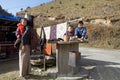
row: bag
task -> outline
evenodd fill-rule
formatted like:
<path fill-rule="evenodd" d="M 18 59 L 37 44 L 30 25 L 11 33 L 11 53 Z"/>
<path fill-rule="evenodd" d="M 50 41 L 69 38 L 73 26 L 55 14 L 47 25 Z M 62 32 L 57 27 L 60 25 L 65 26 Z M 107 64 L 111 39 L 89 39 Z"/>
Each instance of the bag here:
<path fill-rule="evenodd" d="M 14 44 L 14 48 L 19 48 L 21 41 L 21 39 L 17 39 Z"/>

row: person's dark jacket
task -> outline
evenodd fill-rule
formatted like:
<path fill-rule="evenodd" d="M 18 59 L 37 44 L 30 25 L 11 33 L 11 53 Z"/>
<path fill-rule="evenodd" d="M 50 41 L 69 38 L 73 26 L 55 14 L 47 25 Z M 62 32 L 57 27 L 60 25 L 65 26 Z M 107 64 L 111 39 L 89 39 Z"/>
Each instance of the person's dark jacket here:
<path fill-rule="evenodd" d="M 25 31 L 23 35 L 22 34 L 21 43 L 24 45 L 30 45 L 31 43 L 31 34 L 32 28 L 29 26 L 27 26 Z"/>

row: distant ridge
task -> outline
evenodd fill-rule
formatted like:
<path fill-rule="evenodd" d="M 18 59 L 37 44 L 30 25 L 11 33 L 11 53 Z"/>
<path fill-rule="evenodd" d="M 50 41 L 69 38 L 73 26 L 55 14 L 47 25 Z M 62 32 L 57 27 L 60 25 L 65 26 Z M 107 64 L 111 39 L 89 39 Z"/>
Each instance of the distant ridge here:
<path fill-rule="evenodd" d="M 1 6 L 0 4 L 0 15 L 9 16 L 13 16 L 13 15 L 4 10 Z"/>

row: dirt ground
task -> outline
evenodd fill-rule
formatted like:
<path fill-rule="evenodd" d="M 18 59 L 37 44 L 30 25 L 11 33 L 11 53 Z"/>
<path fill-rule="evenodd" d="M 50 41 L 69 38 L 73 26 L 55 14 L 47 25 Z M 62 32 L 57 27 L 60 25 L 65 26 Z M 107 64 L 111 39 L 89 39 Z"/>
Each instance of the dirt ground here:
<path fill-rule="evenodd" d="M 14 59 L 14 60 L 0 61 L 0 80 L 57 80 L 55 79 L 60 80 L 62 79 L 57 79 L 57 77 L 56 72 L 57 74 L 56 66 L 47 67 L 46 70 L 47 71 L 42 71 L 43 67 L 44 66 L 32 66 L 31 70 L 31 74 L 29 78 L 25 79 L 26 78 L 20 78 L 19 75 L 19 63 L 18 59 Z M 85 79 L 83 78 L 79 79 L 82 80 L 86 80 L 86 77 Z"/>
<path fill-rule="evenodd" d="M 19 77 L 19 68 L 18 63 L 19 65 L 18 60 L 19 59 L 15 60 L 17 59 L 8 61 L 0 62 L 0 80 L 54 80 L 54 78 L 52 78 L 45 73 L 47 72 L 42 72 L 41 70 L 41 66 L 39 69 L 39 66 L 35 67 L 32 66 L 32 74 L 28 79 L 22 78 Z"/>
<path fill-rule="evenodd" d="M 84 68 L 89 71 L 88 78 L 90 79 L 81 79 L 84 80 L 120 80 L 120 75 L 119 77 L 120 73 L 120 50 L 101 49 L 95 48 L 84 48 L 80 47 L 79 49 L 82 55 L 80 63 L 80 66 Z M 19 77 L 19 72 L 18 59 L 13 59 L 15 60 L 4 61 L 0 62 L 0 80 L 56 80 L 56 76 L 49 77 L 51 76 L 47 73 L 56 73 L 55 66 L 47 68 L 47 71 L 44 71 L 40 70 L 44 67 L 39 66 L 35 66 L 33 67 L 32 65 L 32 74 L 28 79 L 20 78 Z"/>

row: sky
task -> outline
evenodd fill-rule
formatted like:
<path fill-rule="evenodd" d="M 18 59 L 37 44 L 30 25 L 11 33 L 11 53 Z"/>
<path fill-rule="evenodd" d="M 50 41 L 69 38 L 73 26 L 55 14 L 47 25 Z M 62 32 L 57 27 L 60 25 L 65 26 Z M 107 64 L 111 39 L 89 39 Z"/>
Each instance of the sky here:
<path fill-rule="evenodd" d="M 16 15 L 16 11 L 17 12 L 21 11 L 21 8 L 23 8 L 23 10 L 27 8 L 29 6 L 30 7 L 34 7 L 39 5 L 43 3 L 46 3 L 51 1 L 53 0 L 0 0 L 0 5 L 1 5 L 3 9 L 7 10 L 8 12 L 14 14 L 12 15 Z"/>

